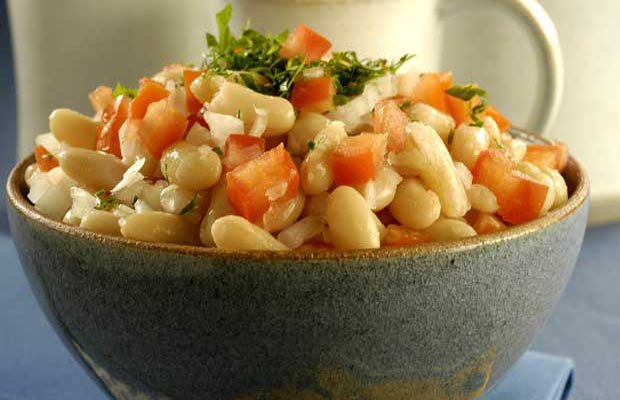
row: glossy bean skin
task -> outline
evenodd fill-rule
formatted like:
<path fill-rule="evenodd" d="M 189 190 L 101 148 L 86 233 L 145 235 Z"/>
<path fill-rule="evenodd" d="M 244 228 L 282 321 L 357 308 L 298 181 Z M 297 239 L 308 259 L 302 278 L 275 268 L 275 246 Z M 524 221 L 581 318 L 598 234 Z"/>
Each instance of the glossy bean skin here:
<path fill-rule="evenodd" d="M 185 141 L 179 141 L 165 150 L 160 161 L 161 170 L 164 176 L 170 183 L 178 185 L 186 189 L 196 191 L 209 189 L 217 183 L 222 173 L 222 165 L 219 157 L 208 145 L 196 146 Z"/>
<path fill-rule="evenodd" d="M 405 226 L 414 229 L 423 229 L 429 227 L 440 217 L 441 205 L 438 196 L 432 191 L 425 188 L 421 181 L 415 178 L 406 178 L 398 187 L 394 199 L 389 206 L 389 210 L 396 220 Z"/>
<path fill-rule="evenodd" d="M 521 162 L 517 164 L 516 169 L 517 171 L 522 173 L 531 179 L 535 181 L 548 187 L 549 188 L 545 202 L 543 206 L 540 211 L 539 216 L 545 215 L 552 207 L 555 202 L 555 189 L 554 180 L 549 176 L 543 172 L 540 168 L 533 164 L 528 162 Z"/>
<path fill-rule="evenodd" d="M 366 200 L 373 211 L 379 211 L 385 208 L 393 201 L 398 185 L 402 182 L 403 178 L 399 175 L 388 165 L 384 165 L 378 172 L 376 178 L 362 185 L 356 185 L 355 187 Z"/>
<path fill-rule="evenodd" d="M 308 195 L 316 195 L 327 192 L 333 184 L 334 179 L 330 161 L 331 154 L 335 149 L 340 141 L 347 136 L 342 123 L 336 122 L 332 122 L 322 131 L 317 136 L 315 140 L 315 148 L 308 153 L 301 165 L 300 172 L 300 182 L 304 192 Z"/>
<path fill-rule="evenodd" d="M 123 237 L 131 239 L 149 242 L 179 244 L 194 245 L 198 243 L 198 227 L 190 223 L 182 216 L 156 211 L 133 214 L 121 221 L 121 233 Z"/>
<path fill-rule="evenodd" d="M 363 197 L 354 189 L 348 186 L 338 186 L 327 198 L 326 218 L 329 229 L 329 234 L 331 242 L 338 248 L 345 250 L 380 248 L 380 230 L 377 222 L 378 220 Z"/>
<path fill-rule="evenodd" d="M 415 120 L 419 121 L 428 126 L 432 127 L 442 139 L 447 144 L 450 133 L 455 129 L 455 120 L 450 116 L 441 112 L 430 106 L 423 103 L 417 103 L 412 106 L 405 108 L 405 111 L 410 118 L 415 121 Z"/>
<path fill-rule="evenodd" d="M 424 231 L 434 241 L 451 241 L 476 236 L 477 234 L 475 230 L 468 224 L 464 220 L 441 218 Z"/>
<path fill-rule="evenodd" d="M 217 248 L 228 250 L 243 251 L 252 250 L 275 251 L 283 251 L 289 248 L 280 242 L 269 233 L 263 229 L 251 223 L 247 220 L 241 217 L 232 215 L 221 217 L 214 222 L 211 229 L 214 242 Z"/>
<path fill-rule="evenodd" d="M 273 203 L 263 216 L 263 228 L 269 232 L 278 232 L 293 224 L 299 217 L 304 209 L 305 201 L 305 196 L 301 190 L 298 191 L 295 197 L 284 203 Z"/>
<path fill-rule="evenodd" d="M 200 239 L 203 244 L 208 247 L 216 246 L 211 233 L 211 229 L 214 222 L 221 217 L 235 214 L 234 210 L 230 204 L 227 193 L 226 182 L 223 178 L 212 190 L 211 201 L 208 210 L 201 223 L 200 230 Z"/>
<path fill-rule="evenodd" d="M 98 210 L 93 210 L 89 212 L 82 218 L 79 226 L 84 229 L 92 232 L 116 236 L 121 236 L 121 232 L 119 222 L 120 218 L 117 216 L 109 212 Z"/>
<path fill-rule="evenodd" d="M 220 76 L 214 75 L 208 75 L 204 74 L 193 80 L 190 86 L 190 90 L 195 97 L 202 103 L 210 102 L 218 91 L 223 83 L 226 82 L 225 78 Z"/>
<path fill-rule="evenodd" d="M 555 193 L 554 200 L 553 204 L 551 208 L 554 209 L 561 206 L 567 202 L 568 198 L 568 191 L 566 183 L 563 177 L 557 170 L 548 168 L 543 168 L 542 172 L 551 178 L 553 182 L 553 189 Z"/>
<path fill-rule="evenodd" d="M 432 128 L 417 122 L 408 125 L 405 134 L 405 149 L 390 160 L 398 165 L 397 171 L 412 172 L 420 176 L 424 184 L 438 196 L 441 204 L 441 210 L 444 215 L 451 218 L 463 217 L 470 207 L 465 189 L 458 175 L 450 154 L 438 134 Z"/>
<path fill-rule="evenodd" d="M 96 145 L 97 130 L 98 124 L 94 119 L 69 109 L 56 109 L 50 115 L 49 120 L 50 130 L 58 141 L 67 143 L 69 146 L 87 149 L 94 150 Z"/>
<path fill-rule="evenodd" d="M 454 161 L 459 161 L 465 164 L 469 169 L 473 168 L 481 152 L 489 148 L 489 137 L 486 131 L 481 127 L 470 126 L 469 124 L 461 124 L 454 133 L 451 145 L 450 146 L 450 153 Z"/>
<path fill-rule="evenodd" d="M 298 117 L 290 132 L 288 134 L 287 145 L 287 149 L 292 155 L 301 156 L 305 155 L 308 151 L 308 143 L 315 140 L 316 136 L 327 126 L 330 120 L 321 114 L 310 112 L 302 112 Z"/>
<path fill-rule="evenodd" d="M 70 148 L 60 153 L 59 158 L 60 167 L 65 173 L 65 174 L 76 181 L 82 186 L 94 191 L 101 189 L 109 191 L 122 179 L 124 173 L 128 167 L 119 159 L 111 154 L 78 148 Z"/>
<path fill-rule="evenodd" d="M 485 186 L 478 184 L 473 184 L 468 191 L 468 195 L 471 205 L 472 209 L 483 212 L 489 214 L 493 214 L 497 212 L 499 208 L 496 197 L 492 191 Z"/>
<path fill-rule="evenodd" d="M 295 112 L 291 103 L 285 99 L 280 97 L 270 96 L 259 93 L 239 84 L 230 82 L 224 82 L 220 87 L 217 93 L 209 104 L 209 110 L 216 113 L 231 115 L 236 115 L 240 113 L 247 132 L 249 131 L 257 117 L 256 108 L 266 110 L 268 117 L 267 125 L 263 135 L 265 137 L 281 135 L 291 130 L 295 121 Z"/>

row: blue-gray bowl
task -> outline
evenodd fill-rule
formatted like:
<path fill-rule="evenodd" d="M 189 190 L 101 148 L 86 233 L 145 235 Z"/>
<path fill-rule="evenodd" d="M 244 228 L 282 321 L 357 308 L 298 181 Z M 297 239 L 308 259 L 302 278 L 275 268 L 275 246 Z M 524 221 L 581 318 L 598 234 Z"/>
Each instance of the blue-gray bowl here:
<path fill-rule="evenodd" d="M 41 307 L 65 343 L 112 395 L 120 399 L 417 399 L 476 399 L 497 381 L 523 352 L 553 310 L 571 274 L 582 243 L 588 211 L 588 179 L 579 164 L 572 158 L 564 174 L 571 194 L 567 204 L 540 219 L 499 233 L 448 243 L 364 251 L 334 251 L 278 253 L 254 252 L 225 252 L 214 249 L 138 242 L 86 232 L 51 220 L 39 214 L 26 199 L 22 174 L 32 159 L 23 160 L 13 171 L 7 185 L 10 224 L 20 260 Z"/>

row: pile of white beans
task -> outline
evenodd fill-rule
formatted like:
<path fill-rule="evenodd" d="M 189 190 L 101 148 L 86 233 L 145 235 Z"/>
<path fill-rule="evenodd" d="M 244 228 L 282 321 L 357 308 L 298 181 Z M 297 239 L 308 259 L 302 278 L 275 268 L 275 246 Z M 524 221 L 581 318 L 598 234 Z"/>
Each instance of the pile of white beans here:
<path fill-rule="evenodd" d="M 369 82 L 363 94 L 325 115 L 314 113 L 297 114 L 288 100 L 255 92 L 233 81 L 218 77 L 202 76 L 192 82 L 191 91 L 203 104 L 209 129 L 195 123 L 184 138 L 166 149 L 159 160 L 152 156 L 127 122 L 120 129 L 122 159 L 95 150 L 94 145 L 101 113 L 91 117 L 66 109 L 55 110 L 50 116 L 50 132 L 39 136 L 36 142 L 58 160 L 59 166 L 45 173 L 34 164 L 27 169 L 25 179 L 30 188 L 29 199 L 42 214 L 89 231 L 141 241 L 209 246 L 229 250 L 279 250 L 304 249 L 312 242 L 343 250 L 380 248 L 386 227 L 378 216 L 389 216 L 393 223 L 425 234 L 436 242 L 476 236 L 476 232 L 464 218 L 470 209 L 494 215 L 499 207 L 495 195 L 485 186 L 472 183 L 471 170 L 481 152 L 492 147 L 502 148 L 517 165 L 520 172 L 550 188 L 542 214 L 567 202 L 567 188 L 560 173 L 522 162 L 527 144 L 500 131 L 492 118 L 486 116 L 482 128 L 463 124 L 456 127 L 453 118 L 421 102 L 405 109 L 410 121 L 405 132 L 405 148 L 398 153 L 388 152 L 374 180 L 358 186 L 335 186 L 330 163 L 332 153 L 343 138 L 368 130 L 373 108 L 379 100 L 393 97 L 414 85 L 419 73 L 412 71 L 398 76 L 389 75 Z M 260 223 L 254 224 L 236 214 L 228 199 L 225 175 L 220 155 L 213 151 L 215 147 L 224 148 L 227 136 L 240 130 L 257 136 L 282 138 L 298 169 L 301 182 L 296 196 L 288 202 L 268 210 Z M 187 116 L 180 69 L 168 69 L 153 77 L 172 92 L 169 98 L 149 107 L 173 107 Z M 112 209 L 101 209 L 95 193 L 101 189 L 109 192 L 116 201 Z"/>

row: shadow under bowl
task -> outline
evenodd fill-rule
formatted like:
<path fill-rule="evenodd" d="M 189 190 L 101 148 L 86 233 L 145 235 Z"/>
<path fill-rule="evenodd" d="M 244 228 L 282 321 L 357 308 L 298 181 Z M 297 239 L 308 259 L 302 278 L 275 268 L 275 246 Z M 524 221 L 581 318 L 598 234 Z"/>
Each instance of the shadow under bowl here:
<path fill-rule="evenodd" d="M 583 170 L 572 157 L 564 174 L 571 194 L 568 203 L 537 220 L 498 233 L 449 243 L 432 243 L 409 248 L 387 248 L 369 251 L 269 252 L 226 252 L 215 249 L 138 242 L 86 232 L 51 220 L 38 213 L 26 199 L 23 175 L 32 158 L 22 161 L 12 172 L 7 185 L 11 229 L 23 268 L 40 305 L 67 346 L 114 397 L 121 399 L 151 398 L 156 399 L 475 399 L 495 384 L 525 350 L 558 301 L 571 274 L 582 243 L 588 212 L 588 180 Z"/>

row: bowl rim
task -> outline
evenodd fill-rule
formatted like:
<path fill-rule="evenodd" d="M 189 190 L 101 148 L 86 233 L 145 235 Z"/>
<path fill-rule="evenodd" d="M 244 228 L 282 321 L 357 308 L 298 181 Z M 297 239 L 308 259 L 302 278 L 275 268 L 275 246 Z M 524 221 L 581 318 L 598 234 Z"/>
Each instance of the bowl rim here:
<path fill-rule="evenodd" d="M 196 256 L 242 260 L 286 260 L 290 261 L 360 259 L 372 260 L 399 257 L 408 257 L 435 253 L 452 253 L 474 249 L 511 240 L 543 230 L 564 220 L 579 210 L 589 198 L 589 180 L 582 166 L 574 157 L 570 156 L 566 169 L 575 180 L 572 194 L 564 205 L 535 220 L 523 224 L 512 226 L 503 231 L 447 242 L 431 242 L 409 247 L 384 247 L 377 249 L 350 250 L 324 249 L 313 251 L 234 251 L 205 247 L 164 243 L 147 242 L 90 232 L 47 217 L 38 212 L 23 193 L 24 183 L 23 177 L 25 170 L 34 160 L 33 153 L 15 165 L 11 172 L 6 185 L 6 195 L 13 208 L 33 223 L 73 238 L 92 241 L 107 246 L 113 245 L 148 251 L 161 251 Z M 509 133 L 532 143 L 552 143 L 549 140 L 520 128 L 512 128 Z"/>

